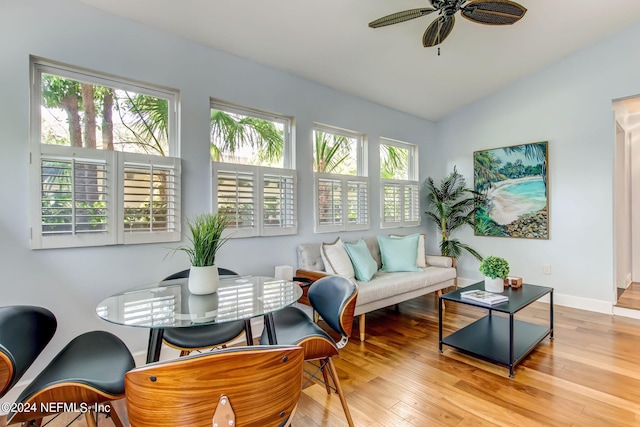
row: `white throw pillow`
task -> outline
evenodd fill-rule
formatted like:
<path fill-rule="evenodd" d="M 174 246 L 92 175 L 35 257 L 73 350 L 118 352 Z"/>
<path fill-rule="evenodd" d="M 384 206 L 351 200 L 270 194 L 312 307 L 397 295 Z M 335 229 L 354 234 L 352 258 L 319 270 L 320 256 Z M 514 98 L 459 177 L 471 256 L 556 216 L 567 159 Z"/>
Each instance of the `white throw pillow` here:
<path fill-rule="evenodd" d="M 343 276 L 353 279 L 355 275 L 354 269 L 350 258 L 341 239 L 337 238 L 335 242 L 329 243 L 322 243 L 321 248 L 321 256 L 324 263 L 326 272 L 332 274 Z"/>
<path fill-rule="evenodd" d="M 421 268 L 425 268 L 427 264 L 426 265 L 425 242 L 425 234 L 421 233 L 419 235 L 418 244 L 417 267 Z M 407 236 L 391 234 L 390 237 L 395 238 L 405 237 Z"/>

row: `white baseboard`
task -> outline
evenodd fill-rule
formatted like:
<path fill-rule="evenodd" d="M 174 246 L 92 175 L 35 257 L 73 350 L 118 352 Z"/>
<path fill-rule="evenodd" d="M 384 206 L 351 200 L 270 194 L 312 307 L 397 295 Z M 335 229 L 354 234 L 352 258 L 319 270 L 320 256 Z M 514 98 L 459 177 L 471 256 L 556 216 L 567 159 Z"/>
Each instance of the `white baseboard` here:
<path fill-rule="evenodd" d="M 613 314 L 619 316 L 637 319 L 640 319 L 640 310 L 631 309 L 620 307 L 613 306 Z"/>

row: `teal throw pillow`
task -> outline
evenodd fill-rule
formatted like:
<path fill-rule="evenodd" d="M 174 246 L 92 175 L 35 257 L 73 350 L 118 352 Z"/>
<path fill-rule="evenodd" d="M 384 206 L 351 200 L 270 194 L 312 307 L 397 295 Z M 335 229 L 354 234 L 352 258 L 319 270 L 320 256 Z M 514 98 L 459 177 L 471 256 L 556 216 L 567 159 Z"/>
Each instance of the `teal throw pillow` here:
<path fill-rule="evenodd" d="M 382 262 L 382 271 L 387 272 L 410 271 L 420 271 L 417 265 L 417 259 L 419 235 L 415 234 L 410 236 L 402 237 L 394 237 L 376 236 L 380 247 Z"/>
<path fill-rule="evenodd" d="M 362 239 L 355 243 L 344 242 L 344 247 L 351 260 L 354 270 L 356 279 L 360 281 L 369 282 L 377 270 L 377 263 L 373 258 L 364 240 Z"/>

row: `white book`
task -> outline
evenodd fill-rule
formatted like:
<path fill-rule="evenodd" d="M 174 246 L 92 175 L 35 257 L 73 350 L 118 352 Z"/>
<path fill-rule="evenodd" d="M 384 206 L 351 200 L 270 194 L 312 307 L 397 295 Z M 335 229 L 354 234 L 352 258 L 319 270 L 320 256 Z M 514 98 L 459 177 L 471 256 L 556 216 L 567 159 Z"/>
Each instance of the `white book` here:
<path fill-rule="evenodd" d="M 483 290 L 473 290 L 461 292 L 461 298 L 470 300 L 486 304 L 493 305 L 509 301 L 508 300 L 508 297 L 504 295 L 493 293 L 488 292 Z"/>

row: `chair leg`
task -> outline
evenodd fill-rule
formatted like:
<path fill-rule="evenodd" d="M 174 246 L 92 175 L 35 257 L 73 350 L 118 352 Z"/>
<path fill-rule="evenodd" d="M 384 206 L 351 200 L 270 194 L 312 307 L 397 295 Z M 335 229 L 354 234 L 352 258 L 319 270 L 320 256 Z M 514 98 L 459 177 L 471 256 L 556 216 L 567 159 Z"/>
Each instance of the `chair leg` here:
<path fill-rule="evenodd" d="M 95 422 L 94 416 L 94 412 L 92 411 L 88 411 L 84 413 L 85 417 L 85 420 L 87 424 L 88 427 L 97 427 L 96 420 Z"/>
<path fill-rule="evenodd" d="M 328 379 L 328 375 L 326 369 L 326 360 L 320 361 L 321 365 L 321 369 L 323 376 L 324 383 L 326 388 L 327 394 L 331 394 L 331 390 Z"/>
<path fill-rule="evenodd" d="M 329 367 L 331 376 L 332 376 L 336 390 L 338 394 L 346 416 L 349 427 L 354 427 L 351 415 L 347 405 L 346 399 L 340 384 L 338 376 L 337 371 L 333 362 L 332 358 L 328 358 L 327 366 Z"/>
<path fill-rule="evenodd" d="M 124 423 L 123 423 L 114 407 L 110 401 L 107 405 L 109 408 L 109 412 L 108 414 L 112 421 L 115 426 L 116 427 L 124 427 Z"/>
<path fill-rule="evenodd" d="M 365 315 L 364 313 L 359 316 L 359 329 L 360 341 L 363 342 L 365 341 Z"/>

